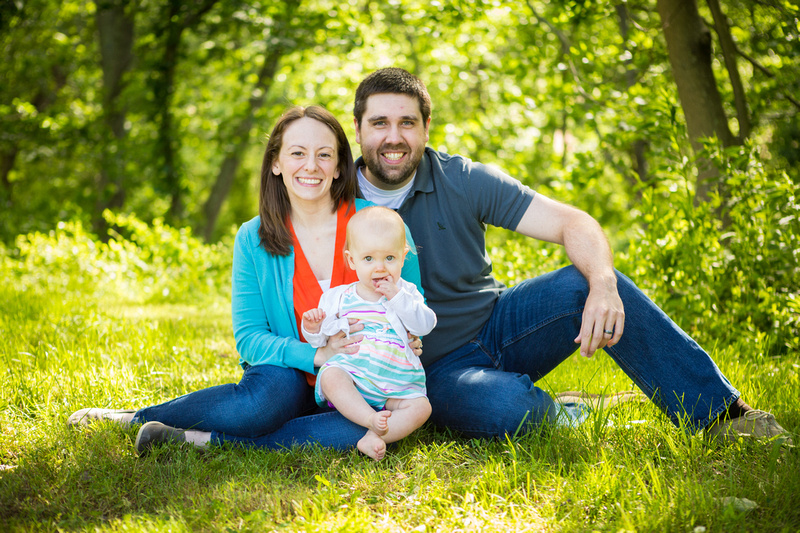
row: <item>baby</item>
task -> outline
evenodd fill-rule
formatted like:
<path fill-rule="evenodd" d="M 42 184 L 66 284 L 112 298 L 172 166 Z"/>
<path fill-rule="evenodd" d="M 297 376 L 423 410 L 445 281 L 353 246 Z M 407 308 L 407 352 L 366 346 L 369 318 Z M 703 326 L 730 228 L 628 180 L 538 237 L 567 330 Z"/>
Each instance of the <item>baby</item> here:
<path fill-rule="evenodd" d="M 355 270 L 359 281 L 348 285 L 337 286 L 324 293 L 317 308 L 304 312 L 302 323 L 304 337 L 314 347 L 325 346 L 328 337 L 342 331 L 349 334 L 349 319 L 354 318 L 364 325 L 363 337 L 357 354 L 340 353 L 330 358 L 319 370 L 315 390 L 316 400 L 321 405 L 330 404 L 353 422 L 368 429 L 357 445 L 360 451 L 376 460 L 384 458 L 387 443 L 398 441 L 420 427 L 430 417 L 431 407 L 426 395 L 425 374 L 419 359 L 408 345 L 409 334 L 421 336 L 430 332 L 436 324 L 436 314 L 425 305 L 423 298 L 415 285 L 404 280 L 400 276 L 408 248 L 405 235 L 405 226 L 398 213 L 383 207 L 368 207 L 358 212 L 349 220 L 344 254 L 350 267 Z"/>

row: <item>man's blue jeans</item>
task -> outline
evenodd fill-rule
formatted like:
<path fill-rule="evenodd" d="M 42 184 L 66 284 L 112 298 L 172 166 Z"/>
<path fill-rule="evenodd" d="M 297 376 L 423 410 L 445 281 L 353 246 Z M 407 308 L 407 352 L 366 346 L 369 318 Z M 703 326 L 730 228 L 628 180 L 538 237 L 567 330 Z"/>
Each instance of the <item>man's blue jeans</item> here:
<path fill-rule="evenodd" d="M 439 427 L 449 427 L 471 437 L 490 437 L 527 432 L 556 416 L 553 399 L 534 384 L 575 352 L 588 285 L 584 277 L 573 267 L 567 267 L 521 283 L 503 292 L 477 338 L 426 367 L 428 394 L 433 410 L 430 420 Z M 211 431 L 213 442 L 230 441 L 271 448 L 311 443 L 339 449 L 351 448 L 366 431 L 337 413 L 317 408 L 302 372 L 264 365 L 246 368 L 241 382 L 202 390 L 136 413 L 135 422 L 156 420 L 171 426 Z M 606 350 L 623 371 L 679 426 L 682 422 L 690 432 L 704 428 L 740 396 L 709 356 L 626 277 L 618 273 L 618 289 L 626 311 L 625 330 L 618 344 Z"/>
<path fill-rule="evenodd" d="M 438 426 L 452 428 L 470 436 L 485 437 L 515 433 L 519 428 L 522 434 L 556 416 L 556 410 L 550 396 L 534 384 L 572 354 L 579 347 L 573 341 L 579 333 L 583 309 L 588 293 L 588 283 L 575 267 L 570 266 L 523 282 L 503 292 L 478 337 L 426 368 L 429 398 L 433 408 L 430 420 Z M 689 431 L 701 430 L 723 412 L 739 395 L 706 352 L 684 332 L 627 277 L 617 272 L 619 294 L 624 304 L 625 320 L 624 332 L 618 344 L 605 350 L 618 365 L 655 404 L 663 410 L 675 425 L 684 424 Z"/>

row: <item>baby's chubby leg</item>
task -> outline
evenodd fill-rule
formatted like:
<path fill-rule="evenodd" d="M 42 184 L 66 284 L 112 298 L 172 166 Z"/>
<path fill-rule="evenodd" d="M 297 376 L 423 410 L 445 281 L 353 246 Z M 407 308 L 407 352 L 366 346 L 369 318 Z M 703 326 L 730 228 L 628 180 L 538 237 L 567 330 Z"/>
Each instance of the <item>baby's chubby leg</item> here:
<path fill-rule="evenodd" d="M 319 375 L 320 387 L 325 398 L 333 404 L 340 413 L 353 422 L 362 426 L 373 432 L 378 436 L 382 436 L 386 434 L 389 428 L 387 419 L 392 415 L 391 410 L 376 412 L 365 400 L 356 387 L 350 374 L 337 367 L 328 367 Z"/>
<path fill-rule="evenodd" d="M 395 398 L 387 400 L 385 408 L 392 413 L 391 423 L 389 425 L 388 430 L 381 438 L 387 443 L 395 442 L 407 436 L 424 424 L 431 414 L 431 407 L 430 403 L 426 397 L 420 397 L 411 399 L 397 399 Z"/>

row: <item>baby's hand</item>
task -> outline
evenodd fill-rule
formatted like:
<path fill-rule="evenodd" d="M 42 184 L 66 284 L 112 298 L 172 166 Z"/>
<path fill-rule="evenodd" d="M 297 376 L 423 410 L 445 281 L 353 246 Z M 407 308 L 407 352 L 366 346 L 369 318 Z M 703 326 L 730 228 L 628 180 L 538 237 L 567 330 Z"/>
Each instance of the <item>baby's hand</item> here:
<path fill-rule="evenodd" d="M 384 296 L 389 300 L 390 300 L 399 293 L 399 289 L 391 276 L 387 276 L 386 278 L 382 279 L 376 283 L 375 290 L 378 293 Z"/>
<path fill-rule="evenodd" d="M 319 333 L 322 321 L 325 319 L 326 315 L 324 311 L 320 308 L 314 308 L 303 313 L 302 322 L 302 327 L 307 331 L 314 334 Z"/>

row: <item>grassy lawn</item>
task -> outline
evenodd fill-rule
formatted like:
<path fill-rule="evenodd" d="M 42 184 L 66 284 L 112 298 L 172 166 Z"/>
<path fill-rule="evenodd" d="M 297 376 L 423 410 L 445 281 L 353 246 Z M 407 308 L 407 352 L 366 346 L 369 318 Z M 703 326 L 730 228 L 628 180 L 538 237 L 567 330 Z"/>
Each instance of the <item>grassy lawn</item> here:
<path fill-rule="evenodd" d="M 255 449 L 215 448 L 205 452 L 170 445 L 140 459 L 133 448 L 134 430 L 103 423 L 80 429 L 66 428 L 66 416 L 82 407 L 143 407 L 199 388 L 237 380 L 240 375 L 225 301 L 194 306 L 102 304 L 78 295 L 29 291 L 23 294 L 7 286 L 0 290 L 0 362 L 0 531 L 255 531 L 278 530 L 333 531 L 800 531 L 800 456 L 797 451 L 744 443 L 724 448 L 709 448 L 700 436 L 686 436 L 650 405 L 626 405 L 607 412 L 596 412 L 579 428 L 555 427 L 521 438 L 492 441 L 469 440 L 426 427 L 391 449 L 385 461 L 377 463 L 355 452 L 342 454 L 314 448 L 273 452 Z M 798 360 L 760 355 L 759 346 L 710 347 L 718 364 L 751 405 L 771 410 L 784 427 L 796 434 L 800 425 Z M 631 389 L 631 383 L 605 354 L 587 360 L 574 356 L 540 385 L 552 391 L 581 389 L 596 392 Z"/>

